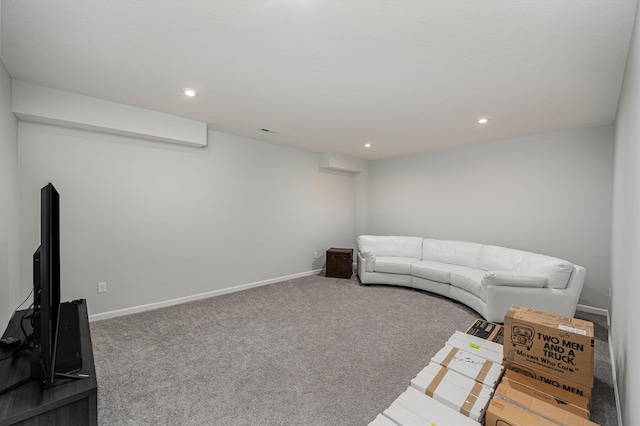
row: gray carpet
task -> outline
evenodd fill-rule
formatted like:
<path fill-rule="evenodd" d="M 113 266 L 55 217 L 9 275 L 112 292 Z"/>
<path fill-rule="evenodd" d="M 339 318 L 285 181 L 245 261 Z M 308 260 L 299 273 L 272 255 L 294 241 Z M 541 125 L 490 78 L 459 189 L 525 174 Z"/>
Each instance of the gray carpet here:
<path fill-rule="evenodd" d="M 98 409 L 100 425 L 146 425 L 150 424 L 199 425 L 365 425 L 384 409 L 409 385 L 409 381 L 423 368 L 455 330 L 463 331 L 479 316 L 471 309 L 445 298 L 405 288 L 359 285 L 355 277 L 349 280 L 310 276 L 235 293 L 156 310 L 91 323 L 92 335 L 99 388 Z M 596 387 L 592 420 L 605 425 L 616 425 L 609 355 L 601 350 L 606 341 L 606 328 L 603 341 L 596 340 Z"/>

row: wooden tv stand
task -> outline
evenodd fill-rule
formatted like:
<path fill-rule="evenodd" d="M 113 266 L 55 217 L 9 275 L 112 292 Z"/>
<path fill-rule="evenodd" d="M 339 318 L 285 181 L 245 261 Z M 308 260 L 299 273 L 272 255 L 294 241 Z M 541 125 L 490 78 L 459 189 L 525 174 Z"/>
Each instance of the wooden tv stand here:
<path fill-rule="evenodd" d="M 16 424 L 33 425 L 68 424 L 97 425 L 97 384 L 86 302 L 82 300 L 77 303 L 79 316 L 82 359 L 82 368 L 79 373 L 86 374 L 90 377 L 83 379 L 75 379 L 57 378 L 51 387 L 43 389 L 39 383 L 33 381 L 0 396 L 0 426 Z M 31 352 L 26 352 L 12 360 L 0 361 L 0 390 L 29 376 Z M 19 321 L 24 311 L 17 311 L 8 327 L 20 327 Z M 0 359 L 9 355 L 13 349 L 0 348 Z"/>

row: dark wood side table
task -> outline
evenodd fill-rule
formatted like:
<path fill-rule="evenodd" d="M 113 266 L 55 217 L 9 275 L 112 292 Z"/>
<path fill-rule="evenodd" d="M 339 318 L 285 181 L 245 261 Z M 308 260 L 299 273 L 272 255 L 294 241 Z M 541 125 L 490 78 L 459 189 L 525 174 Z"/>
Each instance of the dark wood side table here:
<path fill-rule="evenodd" d="M 330 248 L 326 253 L 326 277 L 343 278 L 351 278 L 353 271 L 353 249 L 349 248 Z"/>
<path fill-rule="evenodd" d="M 17 424 L 26 425 L 97 425 L 97 384 L 88 317 L 86 300 L 77 304 L 79 317 L 82 360 L 82 368 L 79 373 L 88 374 L 88 378 L 78 380 L 62 378 L 56 379 L 51 387 L 42 389 L 39 383 L 34 381 L 6 393 L 0 396 L 0 426 Z M 7 360 L 0 362 L 0 388 L 4 388 L 28 376 L 30 371 L 30 352 L 18 356 L 14 361 Z M 0 359 L 11 353 L 11 349 L 0 348 Z"/>

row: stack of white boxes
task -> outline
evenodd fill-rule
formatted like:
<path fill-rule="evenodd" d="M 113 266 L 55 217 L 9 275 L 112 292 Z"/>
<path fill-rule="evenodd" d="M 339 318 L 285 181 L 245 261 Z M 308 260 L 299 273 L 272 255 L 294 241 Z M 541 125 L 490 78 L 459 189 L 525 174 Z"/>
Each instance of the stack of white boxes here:
<path fill-rule="evenodd" d="M 430 362 L 411 382 L 410 386 L 385 410 L 369 424 L 374 426 L 395 425 L 407 426 L 412 425 L 439 424 L 472 425 L 480 425 L 483 420 L 487 407 L 496 387 L 500 381 L 503 371 L 502 361 L 503 357 L 503 345 L 468 334 L 455 332 L 440 351 L 432 358 Z"/>

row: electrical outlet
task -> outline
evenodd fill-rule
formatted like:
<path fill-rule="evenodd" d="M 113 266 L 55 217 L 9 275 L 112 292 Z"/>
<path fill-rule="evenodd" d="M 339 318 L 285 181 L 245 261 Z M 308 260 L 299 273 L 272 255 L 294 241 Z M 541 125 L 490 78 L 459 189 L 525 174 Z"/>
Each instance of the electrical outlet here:
<path fill-rule="evenodd" d="M 98 293 L 105 293 L 107 290 L 107 283 L 105 282 L 101 282 L 99 283 L 98 284 Z"/>
<path fill-rule="evenodd" d="M 316 259 L 318 258 L 318 253 L 316 252 L 313 253 L 313 258 Z"/>

